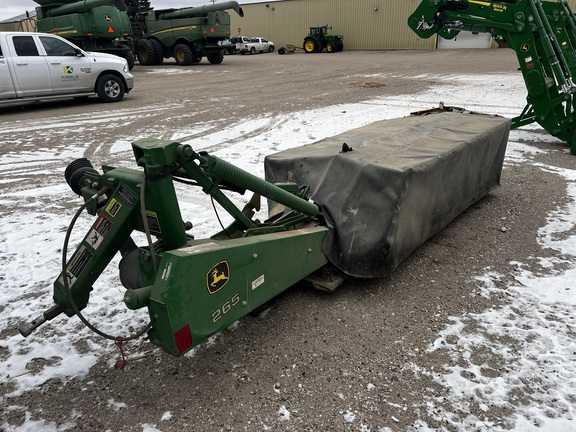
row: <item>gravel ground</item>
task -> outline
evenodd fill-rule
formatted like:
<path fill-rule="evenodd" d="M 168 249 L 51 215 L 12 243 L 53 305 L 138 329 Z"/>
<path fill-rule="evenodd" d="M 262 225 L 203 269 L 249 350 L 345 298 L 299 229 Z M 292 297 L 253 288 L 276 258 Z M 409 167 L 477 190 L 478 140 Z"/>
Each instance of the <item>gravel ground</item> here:
<path fill-rule="evenodd" d="M 511 274 L 511 260 L 538 265 L 534 257 L 551 254 L 536 243 L 536 233 L 550 210 L 566 200 L 564 179 L 525 163 L 504 168 L 501 187 L 482 199 L 412 254 L 391 276 L 380 279 L 349 279 L 332 295 L 297 285 L 283 293 L 262 314 L 244 317 L 239 328 L 223 331 L 213 343 L 199 347 L 193 356 L 177 359 L 155 350 L 121 370 L 110 367 L 118 353 L 114 348 L 86 376 L 64 383 L 56 379 L 19 397 L 1 398 L 3 406 L 21 406 L 19 410 L 4 410 L 0 422 L 16 425 L 24 423 L 26 410 L 36 418 L 62 425 L 76 423 L 67 430 L 104 431 L 141 431 L 153 426 L 163 431 L 297 431 L 408 430 L 419 419 L 436 429 L 442 426 L 427 413 L 425 397 L 441 397 L 447 392 L 428 375 L 415 373 L 406 365 L 414 364 L 429 371 L 440 371 L 450 360 L 443 351 L 424 352 L 453 315 L 483 311 L 506 298 L 483 298 L 473 278 L 484 274 L 487 266 L 504 274 Z M 460 75 L 516 71 L 516 58 L 510 50 L 433 51 L 429 52 L 345 52 L 340 54 L 227 56 L 222 66 L 199 64 L 180 74 L 171 71 L 182 69 L 170 63 L 152 69 L 135 66 L 136 87 L 123 103 L 110 107 L 91 100 L 0 108 L 0 124 L 27 119 L 33 122 L 46 116 L 86 114 L 105 116 L 117 111 L 119 117 L 102 126 L 87 145 L 85 156 L 97 163 L 114 164 L 114 156 L 106 146 L 122 128 L 121 111 L 142 109 L 142 121 L 129 127 L 160 124 L 182 128 L 194 113 L 194 122 L 218 119 L 221 125 L 241 116 L 270 112 L 287 113 L 345 102 L 356 102 L 379 96 L 417 93 L 434 85 L 434 79 L 425 74 Z M 550 151 L 535 158 L 537 162 L 576 169 L 576 158 L 568 157 L 557 144 L 541 143 L 531 144 Z M 502 365 L 497 358 L 490 358 L 486 376 L 497 376 Z M 6 395 L 14 385 L 0 382 L 0 394 Z M 494 410 L 489 413 L 493 420 L 510 413 Z"/>

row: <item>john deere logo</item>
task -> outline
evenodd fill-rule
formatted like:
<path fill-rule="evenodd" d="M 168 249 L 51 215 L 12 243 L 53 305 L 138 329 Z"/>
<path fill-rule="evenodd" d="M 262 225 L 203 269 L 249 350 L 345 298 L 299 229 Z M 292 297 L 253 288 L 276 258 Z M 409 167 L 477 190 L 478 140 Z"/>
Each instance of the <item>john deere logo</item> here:
<path fill-rule="evenodd" d="M 67 74 L 72 74 L 74 73 L 74 69 L 73 66 L 63 66 L 64 73 Z"/>
<path fill-rule="evenodd" d="M 525 43 L 521 45 L 520 50 L 523 52 L 527 52 L 530 48 L 531 47 L 527 44 Z"/>
<path fill-rule="evenodd" d="M 210 294 L 214 294 L 220 290 L 226 285 L 229 280 L 229 273 L 230 275 L 229 265 L 227 261 L 221 261 L 210 269 L 206 276 L 206 280 L 207 288 Z"/>
<path fill-rule="evenodd" d="M 112 17 L 109 15 L 104 15 L 104 17 L 105 21 L 110 22 L 112 21 Z"/>

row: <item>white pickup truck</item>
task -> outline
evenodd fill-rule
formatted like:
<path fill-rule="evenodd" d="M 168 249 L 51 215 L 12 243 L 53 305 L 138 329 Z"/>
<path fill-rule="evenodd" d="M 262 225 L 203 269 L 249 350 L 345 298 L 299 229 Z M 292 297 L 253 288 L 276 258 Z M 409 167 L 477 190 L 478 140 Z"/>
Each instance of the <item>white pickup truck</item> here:
<path fill-rule="evenodd" d="M 242 54 L 247 54 L 245 53 L 254 54 L 258 52 L 264 53 L 262 52 L 274 52 L 275 47 L 273 42 L 261 37 L 254 38 L 250 38 L 250 42 L 237 45 L 237 50 Z"/>
<path fill-rule="evenodd" d="M 96 94 L 103 102 L 118 102 L 134 87 L 134 78 L 129 72 L 126 60 L 114 55 L 84 51 L 59 36 L 41 33 L 27 32 L 0 32 L 0 105 L 15 102 L 45 100 L 66 97 L 86 97 Z"/>

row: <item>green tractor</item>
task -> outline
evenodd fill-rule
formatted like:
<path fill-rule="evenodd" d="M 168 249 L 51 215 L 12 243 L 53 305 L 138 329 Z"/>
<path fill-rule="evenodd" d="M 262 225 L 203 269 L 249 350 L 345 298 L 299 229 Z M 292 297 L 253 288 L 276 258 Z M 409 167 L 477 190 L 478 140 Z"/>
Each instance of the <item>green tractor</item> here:
<path fill-rule="evenodd" d="M 317 27 L 310 27 L 308 36 L 304 40 L 303 48 L 306 53 L 312 53 L 321 52 L 325 49 L 329 53 L 339 52 L 343 50 L 343 35 L 337 35 L 329 34 L 327 30 L 332 30 L 332 26 L 319 26 Z"/>

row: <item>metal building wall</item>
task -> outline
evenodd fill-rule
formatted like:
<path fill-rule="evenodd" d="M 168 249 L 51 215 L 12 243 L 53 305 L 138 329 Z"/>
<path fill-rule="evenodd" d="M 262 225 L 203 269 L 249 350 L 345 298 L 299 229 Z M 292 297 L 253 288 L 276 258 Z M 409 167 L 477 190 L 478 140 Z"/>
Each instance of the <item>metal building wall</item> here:
<path fill-rule="evenodd" d="M 8 22 L 4 22 L 0 23 L 0 31 L 36 31 L 37 27 L 36 26 L 36 20 L 35 16 L 30 18 L 24 19 L 20 21 Z"/>
<path fill-rule="evenodd" d="M 436 45 L 436 36 L 425 40 L 417 37 L 407 25 L 407 19 L 419 4 L 420 0 L 289 0 L 266 3 L 243 4 L 244 15 L 243 19 L 231 11 L 232 34 L 239 28 L 242 35 L 254 37 L 264 37 L 274 41 L 277 47 L 292 44 L 301 46 L 310 26 L 330 25 L 334 28 L 331 32 L 344 35 L 344 50 L 384 50 L 407 49 L 434 49 Z"/>
<path fill-rule="evenodd" d="M 232 12 L 232 33 L 239 28 L 242 35 L 265 37 L 275 42 L 277 47 L 292 44 L 301 46 L 309 26 L 328 25 L 333 26 L 333 32 L 344 35 L 345 50 L 384 50 L 407 49 L 436 49 L 436 35 L 426 40 L 418 38 L 407 25 L 407 19 L 422 1 L 420 0 L 285 0 L 266 3 L 242 4 L 246 16 L 242 18 Z M 576 12 L 576 0 L 567 0 L 571 9 Z M 492 43 L 493 48 L 498 46 Z"/>

